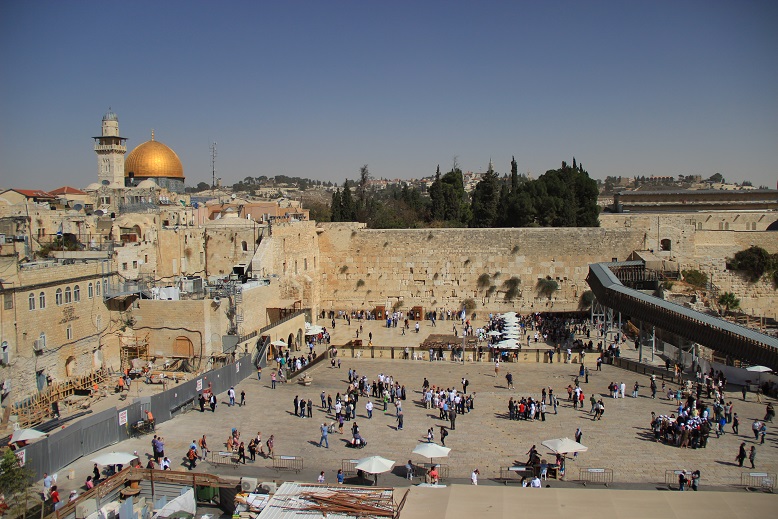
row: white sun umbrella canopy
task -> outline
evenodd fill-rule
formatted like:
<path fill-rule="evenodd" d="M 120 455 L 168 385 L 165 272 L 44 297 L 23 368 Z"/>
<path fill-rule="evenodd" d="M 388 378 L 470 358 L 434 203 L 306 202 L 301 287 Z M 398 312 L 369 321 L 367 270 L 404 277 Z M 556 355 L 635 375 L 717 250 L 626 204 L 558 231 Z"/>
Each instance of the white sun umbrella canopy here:
<path fill-rule="evenodd" d="M 509 311 L 502 314 L 503 317 L 511 317 L 516 318 L 517 314 L 517 313 L 513 311 Z"/>
<path fill-rule="evenodd" d="M 313 335 L 317 335 L 324 332 L 324 331 L 323 327 L 316 325 L 312 325 L 314 326 L 306 327 L 305 335 L 308 336 Z"/>
<path fill-rule="evenodd" d="M 29 441 L 41 438 L 48 435 L 34 429 L 21 429 L 14 432 L 10 441 L 11 443 L 23 441 Z"/>
<path fill-rule="evenodd" d="M 282 339 L 281 339 L 271 342 L 271 345 L 277 347 L 282 347 L 287 346 L 287 343 Z"/>
<path fill-rule="evenodd" d="M 501 336 L 502 334 L 501 332 L 494 330 L 491 331 L 486 334 L 489 336 L 495 337 L 496 336 Z"/>
<path fill-rule="evenodd" d="M 447 457 L 452 449 L 430 442 L 425 443 L 420 443 L 412 450 L 413 454 L 417 454 L 431 459 L 434 458 Z"/>
<path fill-rule="evenodd" d="M 390 471 L 396 462 L 392 460 L 389 460 L 380 456 L 370 456 L 359 460 L 355 466 L 355 470 L 360 470 L 367 473 L 376 474 L 384 473 Z"/>
<path fill-rule="evenodd" d="M 746 367 L 746 371 L 759 373 L 770 372 L 773 370 L 765 366 L 759 366 L 751 366 L 747 368 Z"/>
<path fill-rule="evenodd" d="M 555 453 L 561 454 L 565 454 L 581 452 L 586 452 L 589 448 L 569 438 L 559 438 L 543 441 L 542 445 L 548 448 Z"/>
<path fill-rule="evenodd" d="M 139 457 L 137 455 L 124 452 L 110 452 L 108 453 L 102 454 L 90 460 L 90 461 L 99 465 L 124 465 Z"/>
<path fill-rule="evenodd" d="M 518 342 L 514 339 L 506 339 L 495 344 L 494 343 L 494 347 L 502 349 L 518 349 L 520 346 Z"/>

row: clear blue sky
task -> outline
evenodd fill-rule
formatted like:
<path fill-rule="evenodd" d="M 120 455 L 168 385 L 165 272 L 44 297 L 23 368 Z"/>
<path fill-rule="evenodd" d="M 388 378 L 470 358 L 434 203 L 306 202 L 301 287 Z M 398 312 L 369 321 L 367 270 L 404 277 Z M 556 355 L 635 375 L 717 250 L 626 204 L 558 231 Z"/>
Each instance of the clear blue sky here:
<path fill-rule="evenodd" d="M 499 173 L 507 172 L 513 154 L 521 171 L 538 175 L 575 156 L 595 178 L 616 175 L 724 174 L 728 181 L 748 180 L 775 188 L 778 172 L 778 1 L 625 2 L 621 1 L 482 2 L 466 1 L 282 1 L 135 1 L 121 2 L 7 0 L 0 3 L 0 186 L 52 189 L 65 184 L 82 187 L 98 179 L 92 140 L 109 105 L 116 112 L 130 149 L 149 139 L 151 133 L 180 154 L 189 186 L 210 179 L 209 143 L 218 141 L 217 175 L 230 184 L 247 176 L 286 174 L 339 182 L 357 177 L 360 165 L 368 164 L 373 177 L 407 178 L 433 175 L 437 164 L 448 171 L 455 156 L 463 170 L 484 170 L 491 156 Z"/>

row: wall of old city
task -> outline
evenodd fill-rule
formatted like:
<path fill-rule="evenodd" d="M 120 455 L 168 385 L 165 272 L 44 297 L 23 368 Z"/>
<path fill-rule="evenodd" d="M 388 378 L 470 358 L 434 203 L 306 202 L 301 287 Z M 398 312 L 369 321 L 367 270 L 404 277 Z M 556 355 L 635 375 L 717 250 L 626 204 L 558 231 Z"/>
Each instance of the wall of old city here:
<path fill-rule="evenodd" d="M 252 271 L 263 277 L 274 276 L 271 281 L 277 278 L 280 288 L 279 298 L 282 307 L 292 307 L 297 301 L 304 308 L 311 308 L 315 315 L 320 304 L 322 287 L 320 273 L 320 245 L 316 222 L 310 221 L 272 224 L 271 236 L 263 238 L 252 261 Z"/>
<path fill-rule="evenodd" d="M 321 261 L 321 308 L 325 310 L 372 308 L 378 305 L 394 306 L 400 300 L 404 309 L 419 305 L 426 309 L 461 309 L 464 299 L 473 298 L 477 305 L 476 311 L 503 311 L 512 308 L 522 311 L 577 310 L 581 294 L 589 288 L 585 281 L 589 263 L 625 259 L 631 251 L 644 247 L 644 231 L 640 229 L 577 228 L 369 230 L 359 224 L 320 224 L 323 231 L 319 237 Z M 538 280 L 547 277 L 557 281 L 560 289 L 550 298 L 538 295 L 536 288 Z M 521 295 L 515 300 L 506 304 L 504 283 L 512 277 L 520 278 Z M 479 275 L 489 274 L 496 291 L 490 298 L 486 294 L 488 287 L 478 288 Z"/>

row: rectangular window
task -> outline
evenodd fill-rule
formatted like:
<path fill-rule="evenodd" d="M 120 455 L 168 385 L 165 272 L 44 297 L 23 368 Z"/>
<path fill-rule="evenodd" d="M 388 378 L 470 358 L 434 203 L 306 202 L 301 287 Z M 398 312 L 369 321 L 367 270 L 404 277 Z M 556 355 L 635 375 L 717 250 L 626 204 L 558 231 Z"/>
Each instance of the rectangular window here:
<path fill-rule="evenodd" d="M 98 330 L 101 328 L 101 316 L 98 315 L 96 318 L 96 326 Z"/>
<path fill-rule="evenodd" d="M 68 325 L 66 330 L 66 334 L 67 340 L 72 340 L 73 336 L 72 327 L 72 325 Z"/>
<path fill-rule="evenodd" d="M 122 262 L 122 268 L 124 271 L 128 270 L 128 263 L 124 262 L 123 264 Z"/>
<path fill-rule="evenodd" d="M 138 267 L 138 263 L 135 259 L 133 262 L 133 269 L 137 269 Z"/>
<path fill-rule="evenodd" d="M 4 294 L 4 309 L 7 310 L 13 309 L 13 294 L 12 292 L 8 292 Z"/>

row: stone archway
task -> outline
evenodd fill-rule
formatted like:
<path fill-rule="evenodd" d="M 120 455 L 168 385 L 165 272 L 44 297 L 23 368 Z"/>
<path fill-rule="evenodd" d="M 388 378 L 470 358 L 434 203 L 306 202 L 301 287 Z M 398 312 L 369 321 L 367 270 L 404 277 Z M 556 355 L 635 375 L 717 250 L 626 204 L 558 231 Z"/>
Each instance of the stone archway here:
<path fill-rule="evenodd" d="M 67 378 L 75 376 L 76 370 L 76 359 L 73 355 L 67 358 L 65 365 L 65 374 Z"/>
<path fill-rule="evenodd" d="M 98 370 L 102 368 L 104 359 L 102 348 L 102 345 L 99 345 L 93 354 L 93 367 Z"/>
<path fill-rule="evenodd" d="M 173 351 L 173 355 L 177 357 L 183 357 L 192 358 L 194 354 L 193 344 L 189 338 L 185 336 L 180 336 L 175 339 Z"/>

